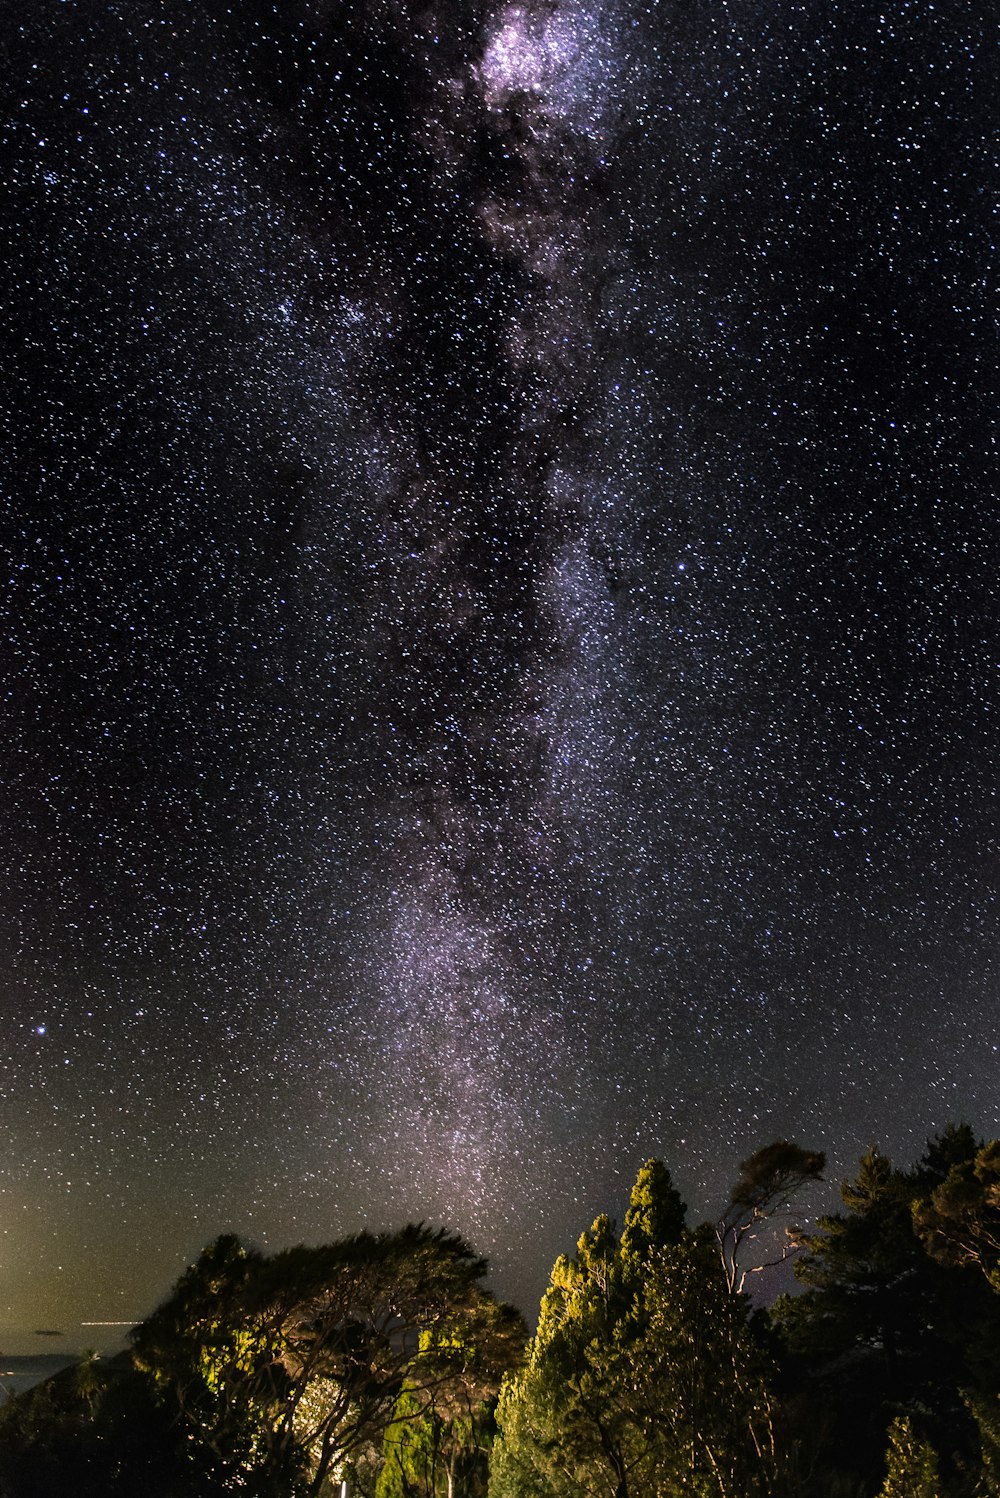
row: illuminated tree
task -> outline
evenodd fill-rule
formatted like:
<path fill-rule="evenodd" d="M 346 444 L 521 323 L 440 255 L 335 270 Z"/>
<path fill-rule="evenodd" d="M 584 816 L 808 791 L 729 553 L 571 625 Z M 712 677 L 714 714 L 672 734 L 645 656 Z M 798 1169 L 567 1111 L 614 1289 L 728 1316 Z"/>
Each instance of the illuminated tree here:
<path fill-rule="evenodd" d="M 897 1417 L 888 1430 L 887 1475 L 878 1498 L 940 1498 L 941 1489 L 936 1456 L 932 1447 L 915 1436 L 909 1418 Z"/>
<path fill-rule="evenodd" d="M 479 1283 L 487 1267 L 457 1235 L 412 1225 L 397 1233 L 375 1236 L 364 1233 L 321 1248 L 292 1248 L 267 1259 L 245 1249 L 232 1237 L 215 1242 L 181 1280 L 172 1297 L 134 1333 L 134 1356 L 165 1398 L 174 1404 L 193 1438 L 194 1458 L 209 1456 L 235 1488 L 262 1494 L 319 1493 L 325 1481 L 381 1439 L 404 1382 L 421 1398 L 457 1402 L 479 1375 L 470 1328 L 483 1323 L 490 1299 Z"/>
<path fill-rule="evenodd" d="M 747 1298 L 733 1293 L 720 1267 L 711 1229 L 705 1226 L 653 1257 L 643 1291 L 646 1323 L 642 1335 L 629 1347 L 630 1387 L 640 1448 L 649 1453 L 642 1467 L 644 1493 L 662 1498 L 709 1493 L 722 1498 L 747 1498 L 772 1492 L 775 1479 L 775 1449 L 769 1367 L 747 1326 Z"/>
<path fill-rule="evenodd" d="M 630 1195 L 629 1205 L 625 1215 L 620 1242 L 621 1271 L 626 1278 L 641 1279 L 650 1256 L 666 1245 L 676 1244 L 680 1241 L 685 1225 L 686 1207 L 673 1185 L 669 1172 L 661 1161 L 650 1158 L 640 1169 Z"/>
<path fill-rule="evenodd" d="M 498 1438 L 494 1447 L 490 1478 L 490 1498 L 568 1498 L 572 1494 L 629 1494 L 636 1462 L 642 1459 L 626 1383 L 629 1376 L 628 1344 L 640 1334 L 642 1321 L 641 1288 L 649 1261 L 664 1244 L 680 1240 L 685 1210 L 661 1162 L 647 1161 L 640 1171 L 630 1201 L 620 1244 L 609 1219 L 602 1214 L 579 1240 L 576 1257 L 559 1257 L 542 1301 L 537 1334 L 529 1345 L 525 1370 L 504 1384 L 497 1411 Z"/>
<path fill-rule="evenodd" d="M 720 1498 L 746 1498 L 769 1491 L 773 1464 L 769 1399 L 760 1357 L 746 1326 L 746 1299 L 730 1293 L 709 1229 L 690 1234 L 684 1230 L 684 1208 L 662 1164 L 651 1160 L 640 1170 L 619 1242 L 607 1217 L 600 1217 L 580 1240 L 575 1258 L 559 1258 L 542 1303 L 539 1324 L 524 1371 L 504 1384 L 497 1413 L 499 1431 L 491 1469 L 490 1498 L 660 1498 L 711 1493 Z"/>
<path fill-rule="evenodd" d="M 262 1305 L 257 1305 L 266 1262 L 232 1235 L 223 1235 L 208 1246 L 181 1277 L 171 1297 L 132 1333 L 135 1366 L 149 1375 L 154 1388 L 165 1403 L 175 1405 L 191 1440 L 190 1456 L 193 1467 L 215 1473 L 253 1471 L 264 1458 L 268 1431 L 280 1409 L 279 1375 L 281 1371 Z"/>
<path fill-rule="evenodd" d="M 410 1378 L 395 1406 L 383 1445 L 384 1464 L 377 1483 L 377 1498 L 449 1498 L 460 1490 L 464 1498 L 486 1493 L 488 1455 L 495 1432 L 493 1412 L 502 1377 L 521 1362 L 527 1333 L 522 1317 L 514 1308 L 483 1297 L 456 1337 L 442 1347 L 439 1335 L 423 1334 L 417 1379 Z M 439 1383 L 434 1376 L 435 1365 L 443 1353 L 449 1368 L 460 1357 L 463 1378 L 449 1377 Z"/>
<path fill-rule="evenodd" d="M 625 1319 L 630 1305 L 620 1299 L 618 1245 L 608 1217 L 601 1216 L 579 1240 L 576 1257 L 557 1260 L 541 1306 L 538 1330 L 529 1348 L 526 1369 L 503 1387 L 496 1417 L 501 1434 L 494 1448 L 490 1482 L 491 1498 L 514 1498 L 534 1494 L 627 1493 L 630 1429 L 620 1401 L 619 1324 Z"/>
<path fill-rule="evenodd" d="M 1000 1141 L 994 1140 L 978 1149 L 973 1157 L 952 1164 L 946 1177 L 928 1196 L 916 1202 L 913 1210 L 916 1230 L 927 1251 L 942 1263 L 958 1266 L 970 1266 L 979 1271 L 995 1291 L 1000 1292 Z"/>

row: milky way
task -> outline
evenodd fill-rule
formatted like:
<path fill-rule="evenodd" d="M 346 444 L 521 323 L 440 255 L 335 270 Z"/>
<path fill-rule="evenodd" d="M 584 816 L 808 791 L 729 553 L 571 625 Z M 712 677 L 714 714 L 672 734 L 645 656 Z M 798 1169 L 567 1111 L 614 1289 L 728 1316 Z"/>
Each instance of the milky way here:
<path fill-rule="evenodd" d="M 226 1227 L 271 1245 L 420 1217 L 453 1223 L 494 1258 L 501 1287 L 529 1308 L 554 1254 L 621 1195 L 641 1158 L 662 1154 L 699 1210 L 720 1193 L 737 1159 L 776 1134 L 828 1149 L 839 1175 L 872 1138 L 909 1157 L 929 1130 L 957 1116 L 994 1130 L 998 1103 L 995 715 L 1000 707 L 995 491 L 995 72 L 985 11 L 914 4 L 455 3 L 214 7 L 35 0 L 0 23 L 12 93 L 3 124 L 8 262 L 6 432 L 2 917 L 7 1044 L 0 1079 L 9 1150 L 0 1164 L 9 1327 L 142 1315 L 199 1244 Z"/>

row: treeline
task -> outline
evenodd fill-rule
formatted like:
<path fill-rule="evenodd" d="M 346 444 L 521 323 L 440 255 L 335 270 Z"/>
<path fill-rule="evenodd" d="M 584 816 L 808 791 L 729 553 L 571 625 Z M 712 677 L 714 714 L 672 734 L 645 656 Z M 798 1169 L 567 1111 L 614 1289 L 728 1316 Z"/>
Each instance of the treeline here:
<path fill-rule="evenodd" d="M 264 1256 L 228 1236 L 210 1244 L 160 1308 L 132 1333 L 130 1352 L 108 1363 L 91 1358 L 6 1404 L 0 1412 L 1 1498 L 212 1498 L 227 1493 L 273 1498 L 350 1494 L 365 1498 L 935 1498 L 1000 1498 L 1000 1143 L 983 1144 L 963 1125 L 934 1138 L 916 1166 L 900 1170 L 873 1147 L 842 1191 L 843 1209 L 804 1233 L 791 1224 L 824 1167 L 823 1156 L 782 1140 L 749 1157 L 717 1222 L 694 1227 L 664 1165 L 652 1159 L 639 1172 L 620 1231 L 603 1215 L 580 1238 L 575 1255 L 557 1260 L 531 1339 L 518 1312 L 485 1289 L 486 1264 L 455 1234 L 419 1226 Z M 791 1256 L 799 1290 L 755 1311 L 744 1287 Z"/>

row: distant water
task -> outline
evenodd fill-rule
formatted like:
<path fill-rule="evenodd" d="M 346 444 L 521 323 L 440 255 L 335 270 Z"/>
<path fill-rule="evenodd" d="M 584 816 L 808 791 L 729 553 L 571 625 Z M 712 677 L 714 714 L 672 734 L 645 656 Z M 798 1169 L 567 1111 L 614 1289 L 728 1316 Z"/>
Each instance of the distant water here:
<path fill-rule="evenodd" d="M 0 1369 L 13 1367 L 15 1362 L 23 1360 L 36 1361 L 56 1356 L 66 1361 L 76 1361 L 88 1350 L 96 1350 L 102 1357 L 114 1355 L 128 1345 L 128 1326 L 115 1324 L 79 1325 L 69 1324 L 58 1331 L 44 1332 L 12 1322 L 0 1322 Z"/>
<path fill-rule="evenodd" d="M 0 1400 L 4 1401 L 13 1394 L 22 1393 L 77 1361 L 77 1356 L 66 1352 L 24 1356 L 5 1356 L 0 1352 Z"/>

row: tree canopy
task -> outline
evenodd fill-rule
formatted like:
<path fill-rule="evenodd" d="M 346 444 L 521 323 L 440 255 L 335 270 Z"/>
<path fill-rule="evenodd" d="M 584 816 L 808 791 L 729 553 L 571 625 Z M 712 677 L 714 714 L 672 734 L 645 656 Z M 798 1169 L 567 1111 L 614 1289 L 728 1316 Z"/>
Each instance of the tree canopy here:
<path fill-rule="evenodd" d="M 293 1247 L 266 1259 L 227 1236 L 209 1246 L 169 1298 L 133 1335 L 135 1360 L 197 1438 L 196 1448 L 246 1489 L 266 1494 L 295 1490 L 318 1495 L 327 1479 L 381 1438 L 404 1384 L 419 1398 L 442 1407 L 467 1402 L 482 1385 L 492 1354 L 480 1347 L 478 1337 L 500 1314 L 480 1282 L 487 1266 L 458 1235 L 413 1225 L 393 1234 L 360 1234 L 320 1248 Z"/>
<path fill-rule="evenodd" d="M 456 1232 L 419 1225 L 264 1255 L 228 1233 L 209 1244 L 159 1308 L 133 1332 L 131 1354 L 107 1365 L 94 1356 L 0 1407 L 0 1498 L 224 1498 L 339 1498 L 340 1483 L 362 1498 L 1000 1498 L 1000 1307 L 997 1180 L 1000 1144 L 980 1141 L 965 1125 L 944 1129 L 910 1168 L 900 1168 L 873 1145 L 841 1188 L 841 1209 L 788 1231 L 797 1191 L 821 1179 L 823 1155 L 783 1139 L 747 1155 L 728 1201 L 710 1222 L 692 1227 L 664 1162 L 648 1159 L 638 1171 L 620 1226 L 603 1212 L 554 1265 L 531 1339 L 519 1313 L 486 1290 L 486 1263 Z M 741 1285 L 767 1286 L 767 1267 L 793 1254 L 799 1293 L 753 1308 Z"/>
<path fill-rule="evenodd" d="M 805 1439 L 815 1446 L 820 1436 L 832 1466 L 870 1484 L 881 1468 L 887 1427 L 898 1414 L 919 1417 L 924 1434 L 955 1463 L 975 1463 L 978 1442 L 968 1396 L 983 1387 L 994 1387 L 1000 1329 L 1000 1300 L 974 1271 L 956 1263 L 949 1269 L 927 1252 L 914 1223 L 920 1207 L 957 1168 L 956 1157 L 976 1154 L 971 1130 L 949 1130 L 933 1141 L 912 1171 L 900 1170 L 873 1145 L 862 1157 L 856 1177 L 840 1188 L 845 1211 L 820 1218 L 814 1232 L 802 1235 L 795 1271 L 805 1293 L 777 1301 L 771 1318 L 784 1343 L 797 1385 L 795 1402 Z"/>
<path fill-rule="evenodd" d="M 786 1213 L 791 1201 L 807 1184 L 821 1180 L 825 1162 L 825 1154 L 812 1151 L 786 1140 L 778 1140 L 758 1150 L 740 1164 L 740 1175 L 731 1192 L 729 1202 L 716 1227 L 716 1235 L 728 1285 L 731 1290 L 743 1290 L 748 1274 L 762 1271 L 785 1259 L 794 1249 L 794 1239 L 786 1232 L 785 1241 L 776 1247 L 773 1236 L 765 1237 L 765 1228 L 775 1217 Z M 764 1249 L 751 1261 L 745 1256 L 748 1249 Z"/>
<path fill-rule="evenodd" d="M 605 1215 L 580 1240 L 575 1258 L 556 1261 L 524 1370 L 506 1381 L 497 1414 L 499 1433 L 491 1475 L 490 1498 L 561 1498 L 583 1493 L 619 1498 L 641 1498 L 713 1491 L 723 1495 L 765 1493 L 773 1454 L 768 1394 L 761 1361 L 747 1330 L 746 1302 L 731 1294 L 710 1231 L 687 1232 L 683 1205 L 662 1162 L 650 1160 L 639 1170 L 620 1239 Z"/>

